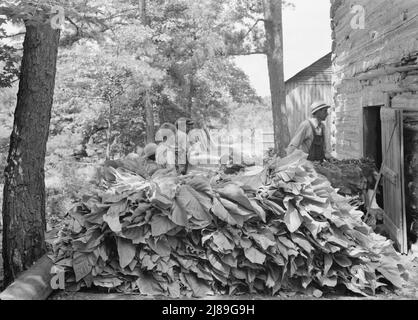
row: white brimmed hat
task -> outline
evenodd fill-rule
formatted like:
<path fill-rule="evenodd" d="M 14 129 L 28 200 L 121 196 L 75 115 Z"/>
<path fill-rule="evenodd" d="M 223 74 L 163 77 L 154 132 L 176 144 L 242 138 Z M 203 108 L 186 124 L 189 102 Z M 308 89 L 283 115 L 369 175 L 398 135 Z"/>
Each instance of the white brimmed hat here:
<path fill-rule="evenodd" d="M 149 157 L 153 155 L 155 155 L 157 147 L 158 146 L 154 143 L 151 143 L 147 144 L 144 148 L 145 157 Z"/>
<path fill-rule="evenodd" d="M 323 101 L 315 101 L 311 106 L 311 114 L 313 114 L 322 109 L 326 108 L 330 108 L 331 106 L 327 103 Z"/>

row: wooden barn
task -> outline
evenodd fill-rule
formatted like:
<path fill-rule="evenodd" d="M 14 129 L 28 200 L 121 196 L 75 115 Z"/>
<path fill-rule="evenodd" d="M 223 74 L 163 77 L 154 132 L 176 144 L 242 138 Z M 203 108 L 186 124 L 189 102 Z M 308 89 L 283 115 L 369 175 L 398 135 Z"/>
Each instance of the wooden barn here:
<path fill-rule="evenodd" d="M 299 72 L 285 82 L 286 90 L 286 102 L 290 134 L 293 136 L 300 124 L 306 119 L 310 117 L 309 108 L 314 101 L 323 100 L 328 103 L 332 103 L 331 83 L 332 79 L 331 52 Z"/>
<path fill-rule="evenodd" d="M 332 0 L 331 12 L 333 47 L 332 63 L 333 67 L 334 115 L 335 126 L 332 133 L 336 138 L 334 147 L 338 158 L 354 158 L 369 157 L 375 159 L 382 173 L 383 186 L 382 195 L 382 205 L 385 211 L 384 224 L 391 237 L 396 243 L 400 251 L 405 253 L 408 249 L 408 234 L 412 240 L 417 235 L 416 226 L 413 222 L 418 215 L 417 207 L 418 183 L 418 0 Z M 364 16 L 364 25 L 360 22 Z"/>

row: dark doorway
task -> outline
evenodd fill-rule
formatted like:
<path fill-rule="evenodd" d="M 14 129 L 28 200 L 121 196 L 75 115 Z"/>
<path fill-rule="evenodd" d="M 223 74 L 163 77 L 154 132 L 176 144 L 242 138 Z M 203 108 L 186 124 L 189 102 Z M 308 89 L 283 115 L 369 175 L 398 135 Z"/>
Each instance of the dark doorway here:
<path fill-rule="evenodd" d="M 418 239 L 418 111 L 404 111 L 403 116 L 404 132 L 403 130 L 404 138 L 404 162 L 405 184 L 405 203 L 407 230 L 409 243 L 417 243 Z"/>
<path fill-rule="evenodd" d="M 380 170 L 382 162 L 382 128 L 380 111 L 382 106 L 371 106 L 363 108 L 363 150 L 364 158 L 368 158 L 374 160 L 377 170 Z M 383 196 L 382 187 L 380 186 L 378 191 L 376 195 L 376 200 L 379 206 L 383 209 Z"/>
<path fill-rule="evenodd" d="M 374 160 L 378 169 L 380 168 L 382 161 L 382 134 L 381 129 L 380 106 L 373 106 L 364 108 L 363 117 L 363 135 L 364 139 L 363 143 L 364 149 L 364 157 L 369 158 Z"/>

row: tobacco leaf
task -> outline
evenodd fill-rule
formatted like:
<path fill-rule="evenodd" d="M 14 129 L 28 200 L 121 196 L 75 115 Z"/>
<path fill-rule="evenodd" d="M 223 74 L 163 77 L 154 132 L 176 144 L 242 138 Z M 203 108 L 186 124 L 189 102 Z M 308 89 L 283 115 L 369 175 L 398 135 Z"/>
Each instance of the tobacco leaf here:
<path fill-rule="evenodd" d="M 251 204 L 251 203 L 248 198 L 245 194 L 243 190 L 237 185 L 232 183 L 226 185 L 221 188 L 217 188 L 216 191 L 220 194 L 222 198 L 225 198 L 238 204 L 247 210 L 251 212 L 255 210 L 254 209 Z"/>
<path fill-rule="evenodd" d="M 289 202 L 288 208 L 284 217 L 284 221 L 289 231 L 292 233 L 298 230 L 302 223 L 302 219 L 297 209 L 290 203 Z"/>
<path fill-rule="evenodd" d="M 109 208 L 107 212 L 103 217 L 103 219 L 109 226 L 112 231 L 116 233 L 121 231 L 122 227 L 119 219 L 121 214 L 125 212 L 127 207 L 127 203 L 126 200 L 121 200 L 121 201 L 113 203 Z"/>
<path fill-rule="evenodd" d="M 211 210 L 212 213 L 220 219 L 231 225 L 237 225 L 238 223 L 225 208 L 220 201 L 216 198 L 214 198 Z"/>
<path fill-rule="evenodd" d="M 111 186 L 105 195 L 84 197 L 62 229 L 54 235 L 58 240 L 48 239 L 54 250 L 54 262 L 69 271 L 67 279 L 77 290 L 86 284 L 118 289 L 138 291 L 143 294 L 175 297 L 199 297 L 213 293 L 282 294 L 304 288 L 305 292 L 320 296 L 323 288 L 332 288 L 341 283 L 351 291 L 368 296 L 384 285 L 379 280 L 383 278 L 400 287 L 406 275 L 404 269 L 399 267 L 404 262 L 396 253 L 390 241 L 373 233 L 362 221 L 362 214 L 315 172 L 311 162 L 292 156 L 272 162 L 271 173 L 266 179 L 266 185 L 260 185 L 258 190 L 238 180 L 231 183 L 228 177 L 184 176 L 157 176 L 148 181 L 128 175 L 114 175 L 118 186 Z"/>
<path fill-rule="evenodd" d="M 171 221 L 168 217 L 161 215 L 154 215 L 151 219 L 151 233 L 153 237 L 155 237 L 166 234 L 167 233 L 171 230 L 175 228 L 177 225 Z"/>
<path fill-rule="evenodd" d="M 119 262 L 122 269 L 129 265 L 133 260 L 135 256 L 136 252 L 136 248 L 134 244 L 129 240 L 122 238 L 118 237 L 117 240 L 117 247 L 119 258 Z"/>
<path fill-rule="evenodd" d="M 250 248 L 244 250 L 245 256 L 247 259 L 253 263 L 258 264 L 262 264 L 264 263 L 266 259 L 266 255 L 261 252 L 255 248 L 254 247 L 250 247 Z"/>

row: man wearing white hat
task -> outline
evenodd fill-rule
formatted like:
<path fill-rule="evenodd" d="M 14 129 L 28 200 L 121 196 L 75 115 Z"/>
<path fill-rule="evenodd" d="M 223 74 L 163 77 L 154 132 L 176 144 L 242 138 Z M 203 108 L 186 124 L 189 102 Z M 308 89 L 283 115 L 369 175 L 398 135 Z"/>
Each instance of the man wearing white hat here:
<path fill-rule="evenodd" d="M 328 115 L 328 110 L 330 105 L 322 101 L 316 101 L 311 106 L 311 113 L 312 117 L 309 119 L 304 121 L 299 127 L 295 135 L 291 141 L 287 149 L 287 154 L 289 155 L 297 149 L 299 149 L 308 154 L 308 160 L 313 161 L 322 161 L 328 158 L 331 158 L 329 141 L 326 133 L 326 129 L 324 123 Z"/>

